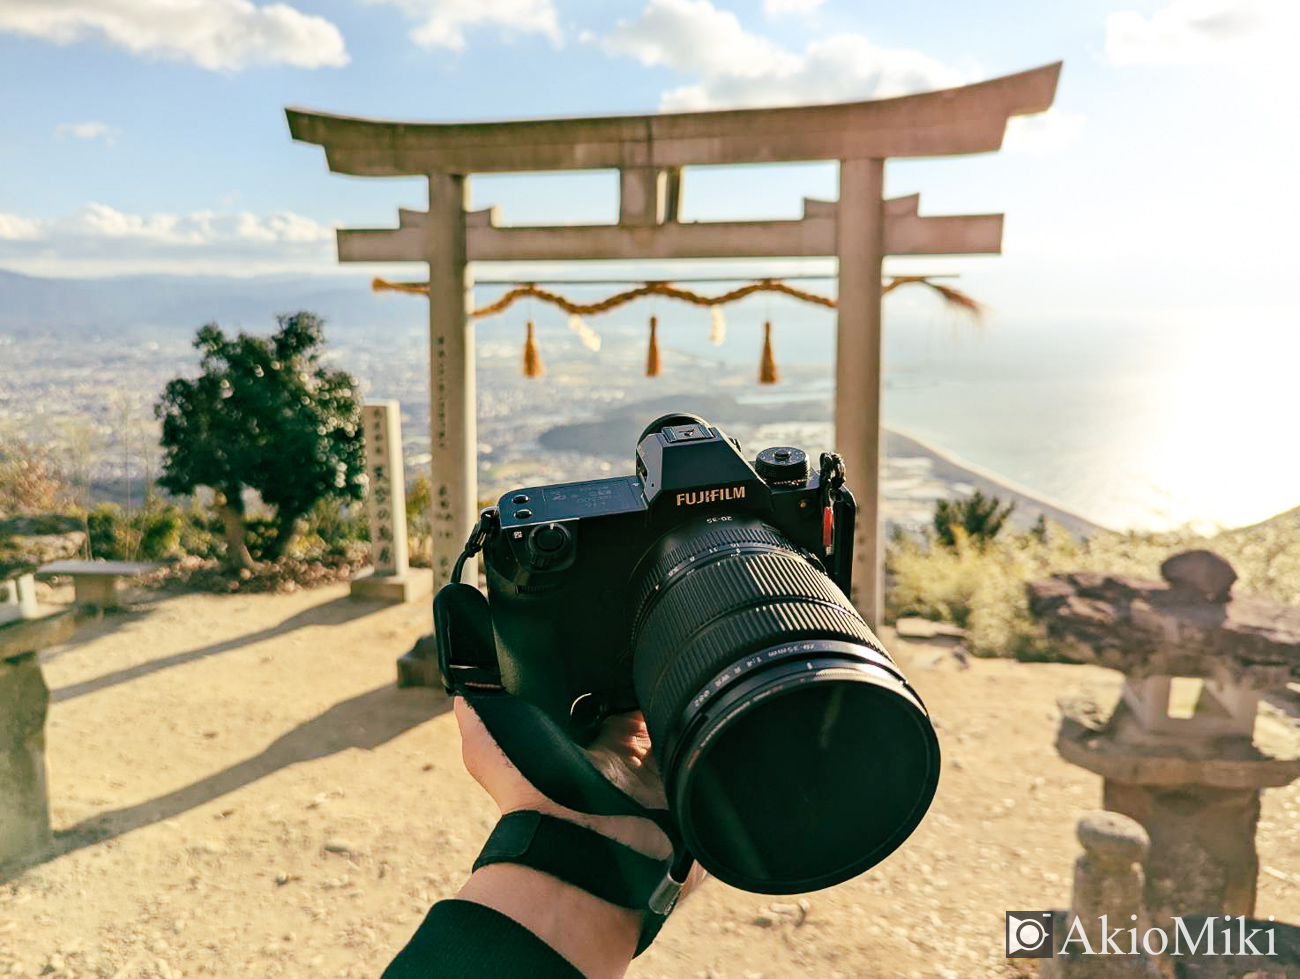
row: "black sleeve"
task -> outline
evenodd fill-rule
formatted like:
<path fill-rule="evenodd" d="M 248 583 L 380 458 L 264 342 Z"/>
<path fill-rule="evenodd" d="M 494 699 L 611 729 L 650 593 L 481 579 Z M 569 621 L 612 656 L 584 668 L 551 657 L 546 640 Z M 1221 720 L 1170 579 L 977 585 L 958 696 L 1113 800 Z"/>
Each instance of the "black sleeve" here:
<path fill-rule="evenodd" d="M 383 974 L 383 979 L 506 979 L 515 975 L 532 979 L 582 979 L 582 974 L 562 956 L 525 927 L 502 913 L 474 902 L 451 899 L 435 903 L 416 933 Z"/>

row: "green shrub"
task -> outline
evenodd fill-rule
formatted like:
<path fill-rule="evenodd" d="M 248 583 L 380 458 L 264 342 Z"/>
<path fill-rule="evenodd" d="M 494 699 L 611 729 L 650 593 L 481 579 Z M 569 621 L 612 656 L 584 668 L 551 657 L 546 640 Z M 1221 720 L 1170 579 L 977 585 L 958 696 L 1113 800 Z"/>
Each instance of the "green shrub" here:
<path fill-rule="evenodd" d="M 180 531 L 179 550 L 184 554 L 206 560 L 220 558 L 224 552 L 224 524 L 220 517 L 207 511 L 198 501 L 192 501 L 183 513 Z"/>
<path fill-rule="evenodd" d="M 426 475 L 420 475 L 407 487 L 406 504 L 406 513 L 410 560 L 413 566 L 427 567 L 432 565 L 432 527 L 430 517 L 432 505 L 432 488 L 430 478 Z"/>
<path fill-rule="evenodd" d="M 89 550 L 92 558 L 115 560 L 126 559 L 130 546 L 129 533 L 122 507 L 113 503 L 102 503 L 89 512 L 86 517 Z"/>
<path fill-rule="evenodd" d="M 138 557 L 147 561 L 160 561 L 179 556 L 184 518 L 180 508 L 171 504 L 152 504 L 136 515 L 133 521 L 138 531 Z"/>
<path fill-rule="evenodd" d="M 981 545 L 995 538 L 1016 506 L 1013 502 L 1000 510 L 1001 502 L 998 497 L 986 497 L 977 489 L 971 497 L 954 501 L 942 500 L 937 502 L 933 519 L 934 531 L 939 542 L 950 548 L 957 547 L 956 529 L 962 530 L 966 538 Z"/>
<path fill-rule="evenodd" d="M 185 514 L 175 505 L 161 503 L 155 500 L 136 513 L 128 514 L 115 503 L 101 503 L 86 515 L 89 551 L 93 558 L 109 560 L 133 560 L 156 561 L 169 560 L 187 552 L 182 547 L 185 537 Z"/>
<path fill-rule="evenodd" d="M 341 555 L 348 553 L 352 544 L 369 540 L 369 524 L 364 504 L 358 503 L 346 503 L 336 497 L 327 497 L 317 501 L 305 517 L 299 550 L 304 553 L 322 549 L 325 553 Z"/>

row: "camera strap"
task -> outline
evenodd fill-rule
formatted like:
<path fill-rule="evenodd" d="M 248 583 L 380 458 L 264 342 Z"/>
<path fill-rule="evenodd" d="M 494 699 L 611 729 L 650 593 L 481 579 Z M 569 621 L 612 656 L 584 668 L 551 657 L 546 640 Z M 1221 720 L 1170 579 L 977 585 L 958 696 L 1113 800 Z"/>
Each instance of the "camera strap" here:
<path fill-rule="evenodd" d="M 557 816 L 535 811 L 515 811 L 502 816 L 473 865 L 474 870 L 500 862 L 521 864 L 554 876 L 609 903 L 631 910 L 644 910 L 664 873 L 663 861 L 657 860 L 586 827 Z"/>
<path fill-rule="evenodd" d="M 620 899 L 611 903 L 648 909 L 637 954 L 649 946 L 674 907 L 694 862 L 667 809 L 646 808 L 612 784 L 592 763 L 586 753 L 567 733 L 539 708 L 502 690 L 498 692 L 461 691 L 509 760 L 531 784 L 552 801 L 575 811 L 598 816 L 633 816 L 652 820 L 668 837 L 674 855 L 665 861 L 651 861 L 655 866 L 653 887 L 646 887 L 643 868 L 616 886 Z M 646 856 L 592 831 L 586 832 L 602 841 L 588 851 L 589 836 L 579 849 L 573 846 L 576 836 L 547 829 L 541 843 L 554 840 L 567 851 L 547 858 L 555 866 L 570 866 L 586 861 L 598 861 L 609 867 L 645 867 Z M 563 872 L 555 875 L 600 897 L 606 896 L 583 885 Z M 530 866 L 551 872 L 547 867 L 529 862 Z M 509 826 L 503 833 L 519 832 Z M 610 856 L 624 850 L 624 856 Z"/>
<path fill-rule="evenodd" d="M 674 856 L 658 862 L 590 830 L 579 835 L 550 823 L 565 821 L 545 816 L 541 822 L 504 817 L 480 858 L 496 863 L 508 859 L 505 854 L 517 851 L 518 860 L 588 890 L 580 881 L 590 881 L 590 874 L 576 869 L 554 872 L 586 862 L 598 862 L 612 869 L 637 868 L 618 885 L 606 877 L 593 885 L 620 898 L 611 903 L 648 909 L 637 954 L 650 945 L 675 904 L 694 862 L 668 810 L 645 807 L 611 783 L 593 764 L 584 750 L 542 710 L 506 691 L 501 680 L 486 598 L 474 587 L 459 581 L 465 562 L 481 549 L 498 522 L 495 507 L 484 510 L 455 567 L 451 582 L 439 590 L 433 605 L 441 671 L 448 694 L 464 696 L 508 759 L 535 788 L 561 806 L 589 815 L 642 817 L 651 820 L 667 835 Z M 646 860 L 654 864 L 653 887 L 646 886 Z"/>

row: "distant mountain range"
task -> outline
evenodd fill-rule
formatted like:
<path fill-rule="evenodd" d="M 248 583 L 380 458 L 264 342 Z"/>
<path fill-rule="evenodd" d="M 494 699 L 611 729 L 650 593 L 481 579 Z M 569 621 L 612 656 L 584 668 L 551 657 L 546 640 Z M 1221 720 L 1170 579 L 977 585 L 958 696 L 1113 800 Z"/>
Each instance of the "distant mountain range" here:
<path fill-rule="evenodd" d="M 426 322 L 423 303 L 400 302 L 401 297 L 373 293 L 367 275 L 238 277 L 146 275 L 92 279 L 41 278 L 0 270 L 0 333 L 23 338 L 53 334 L 68 338 L 111 332 L 130 335 L 147 333 L 151 338 L 191 336 L 197 327 L 213 320 L 224 326 L 267 330 L 275 314 L 307 309 L 324 316 L 334 332 L 361 331 L 376 324 L 421 326 Z"/>

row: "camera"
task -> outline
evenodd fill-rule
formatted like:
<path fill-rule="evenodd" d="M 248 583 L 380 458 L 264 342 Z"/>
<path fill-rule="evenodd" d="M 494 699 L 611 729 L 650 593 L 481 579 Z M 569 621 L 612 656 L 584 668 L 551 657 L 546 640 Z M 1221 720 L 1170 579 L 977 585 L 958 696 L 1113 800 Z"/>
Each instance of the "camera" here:
<path fill-rule="evenodd" d="M 544 711 L 579 743 L 591 736 L 606 715 L 642 709 L 674 819 L 694 857 L 716 877 L 749 891 L 778 894 L 815 890 L 856 876 L 895 850 L 919 824 L 937 788 L 940 749 L 924 704 L 849 600 L 855 506 L 839 455 L 825 453 L 814 468 L 805 450 L 790 446 L 766 447 L 750 463 L 737 441 L 695 415 L 677 413 L 656 418 L 637 441 L 635 473 L 606 479 L 522 488 L 506 494 L 480 521 L 490 620 L 468 631 L 493 648 L 501 686 Z M 464 630 L 438 629 L 439 665 L 449 690 L 464 682 L 473 659 L 455 648 Z"/>

